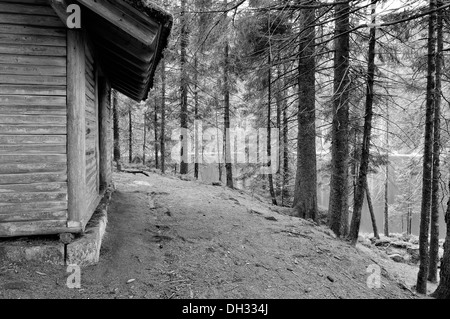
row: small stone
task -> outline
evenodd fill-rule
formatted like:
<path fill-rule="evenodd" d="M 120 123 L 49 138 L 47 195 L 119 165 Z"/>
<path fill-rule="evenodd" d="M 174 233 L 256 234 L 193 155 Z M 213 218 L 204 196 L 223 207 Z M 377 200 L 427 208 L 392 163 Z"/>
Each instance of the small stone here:
<path fill-rule="evenodd" d="M 119 289 L 117 288 L 113 289 L 110 291 L 110 294 L 117 294 L 119 291 Z"/>
<path fill-rule="evenodd" d="M 72 243 L 74 239 L 75 238 L 73 234 L 67 233 L 62 233 L 64 234 L 60 234 L 59 236 L 61 243 L 67 245 Z"/>
<path fill-rule="evenodd" d="M 127 281 L 127 285 L 128 284 L 132 283 L 136 281 L 136 279 L 131 279 Z"/>
<path fill-rule="evenodd" d="M 404 258 L 401 255 L 397 254 L 391 254 L 393 255 L 389 255 L 389 258 L 393 260 L 394 261 L 399 263 L 404 262 Z"/>

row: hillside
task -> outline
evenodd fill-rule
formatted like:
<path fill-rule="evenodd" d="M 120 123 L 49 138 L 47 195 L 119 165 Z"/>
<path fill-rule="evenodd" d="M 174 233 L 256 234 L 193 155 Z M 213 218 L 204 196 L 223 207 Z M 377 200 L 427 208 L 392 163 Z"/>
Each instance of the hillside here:
<path fill-rule="evenodd" d="M 82 290 L 70 290 L 65 287 L 67 275 L 64 267 L 32 264 L 9 264 L 0 261 L 0 298 L 279 298 L 418 298 L 395 280 L 386 270 L 391 262 L 369 251 L 351 247 L 347 243 L 337 240 L 327 228 L 293 217 L 275 212 L 266 204 L 241 191 L 234 191 L 218 186 L 207 185 L 194 181 L 185 181 L 173 176 L 168 178 L 154 173 L 149 176 L 120 173 L 115 175 L 116 188 L 109 211 L 109 223 L 101 254 L 101 261 L 98 265 L 82 269 Z M 382 267 L 381 289 L 371 289 L 367 288 L 368 267 L 379 263 Z"/>

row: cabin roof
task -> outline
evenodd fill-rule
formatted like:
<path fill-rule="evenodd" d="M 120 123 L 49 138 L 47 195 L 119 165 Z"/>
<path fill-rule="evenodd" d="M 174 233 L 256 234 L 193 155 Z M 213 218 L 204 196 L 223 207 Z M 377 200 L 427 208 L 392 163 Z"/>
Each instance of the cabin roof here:
<path fill-rule="evenodd" d="M 173 22 L 172 16 L 167 12 L 149 1 L 143 0 L 77 0 L 82 9 L 82 27 L 86 32 L 100 64 L 103 72 L 109 79 L 112 87 L 118 91 L 137 101 L 145 100 L 150 90 L 153 86 L 153 81 L 155 70 L 163 55 L 163 51 L 167 46 L 169 37 Z"/>

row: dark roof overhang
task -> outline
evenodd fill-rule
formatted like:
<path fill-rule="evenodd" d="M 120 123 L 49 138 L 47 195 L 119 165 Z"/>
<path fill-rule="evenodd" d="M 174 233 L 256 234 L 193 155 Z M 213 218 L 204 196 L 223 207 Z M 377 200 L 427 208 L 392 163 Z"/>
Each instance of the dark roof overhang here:
<path fill-rule="evenodd" d="M 147 99 L 148 94 L 153 85 L 153 80 L 156 68 L 162 58 L 163 52 L 167 45 L 173 22 L 172 16 L 166 11 L 149 1 L 141 0 L 71 0 L 70 3 L 76 3 L 80 5 L 82 18 L 82 28 L 86 33 L 89 40 L 94 48 L 96 58 L 101 67 L 102 71 L 108 78 L 113 88 L 136 101 L 141 101 Z M 51 0 L 54 2 L 62 0 Z"/>

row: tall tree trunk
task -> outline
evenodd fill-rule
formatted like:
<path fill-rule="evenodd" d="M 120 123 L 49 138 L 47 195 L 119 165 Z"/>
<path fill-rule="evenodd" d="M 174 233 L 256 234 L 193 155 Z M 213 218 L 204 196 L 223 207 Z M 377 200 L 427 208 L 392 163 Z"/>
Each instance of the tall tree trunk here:
<path fill-rule="evenodd" d="M 115 163 L 119 163 L 121 159 L 120 142 L 120 131 L 119 124 L 118 103 L 118 93 L 115 89 L 113 92 L 113 128 L 114 150 L 114 155 L 113 155 Z"/>
<path fill-rule="evenodd" d="M 219 180 L 221 183 L 223 179 L 222 178 L 223 173 L 222 170 L 222 160 L 220 143 L 219 135 L 220 137 L 219 128 L 218 115 L 219 103 L 217 95 L 216 94 L 214 98 L 215 104 L 215 119 L 216 127 L 217 139 L 216 137 L 217 145 L 217 159 L 219 176 Z"/>
<path fill-rule="evenodd" d="M 289 130 L 288 121 L 289 121 L 287 113 L 288 109 L 288 105 L 286 100 L 287 99 L 283 98 L 283 105 L 282 109 L 283 117 L 283 169 L 282 203 L 282 207 L 286 204 L 284 199 L 289 198 L 288 180 L 289 182 L 289 151 L 288 146 Z M 284 87 L 284 82 L 283 85 Z"/>
<path fill-rule="evenodd" d="M 275 97 L 276 105 L 277 120 L 276 127 L 278 131 L 278 142 L 277 140 L 279 146 L 278 150 L 276 178 L 276 194 L 281 194 L 281 197 L 283 197 L 282 192 L 282 177 L 281 164 L 283 160 L 283 155 L 281 151 L 281 148 L 283 136 L 281 132 L 282 124 L 282 104 L 281 89 L 282 91 L 281 82 L 281 71 L 280 67 L 277 67 L 277 81 Z M 280 54 L 278 54 L 278 60 L 280 60 Z"/>
<path fill-rule="evenodd" d="M 273 175 L 272 160 L 272 130 L 271 119 L 272 85 L 272 77 L 271 73 L 272 65 L 271 48 L 269 43 L 268 73 L 268 97 L 267 120 L 267 156 L 268 180 L 270 193 L 272 200 L 272 205 L 278 205 L 275 191 L 274 186 Z M 270 29 L 270 18 L 269 20 L 269 31 Z"/>
<path fill-rule="evenodd" d="M 195 54 L 194 61 L 194 103 L 195 133 L 195 147 L 194 145 L 195 151 L 194 176 L 197 180 L 199 177 L 199 145 L 200 147 L 199 138 L 200 134 L 198 125 L 197 121 L 199 120 L 198 108 L 199 104 L 198 89 L 198 58 Z"/>
<path fill-rule="evenodd" d="M 188 164 L 188 138 L 187 134 L 188 124 L 188 91 L 187 68 L 187 55 L 188 37 L 189 37 L 187 24 L 186 11 L 186 0 L 181 0 L 181 14 L 180 21 L 181 25 L 180 46 L 181 51 L 180 55 L 181 75 L 181 84 L 180 88 L 181 98 L 181 112 L 180 117 L 181 123 L 182 137 L 180 154 L 181 154 L 180 174 L 184 175 L 188 174 L 189 165 Z"/>
<path fill-rule="evenodd" d="M 443 42 L 443 12 L 439 11 L 437 14 L 437 42 L 436 65 L 436 82 L 434 119 L 433 164 L 432 196 L 431 213 L 430 255 L 428 281 L 435 283 L 438 281 L 439 246 L 439 193 L 440 171 L 440 127 L 441 105 L 441 95 L 442 83 L 441 79 L 443 59 L 443 51 L 444 47 Z M 442 4 L 442 1 L 438 0 L 437 4 L 439 8 Z"/>
<path fill-rule="evenodd" d="M 129 121 L 129 133 L 129 163 L 132 163 L 133 159 L 133 135 L 132 116 L 132 107 L 130 104 L 128 113 Z"/>
<path fill-rule="evenodd" d="M 334 75 L 334 87 L 332 133 L 331 161 L 332 173 L 331 171 L 329 210 L 329 223 L 330 227 L 338 237 L 347 235 L 348 229 L 348 194 L 349 182 L 348 178 L 349 158 L 348 154 L 349 146 L 348 144 L 349 126 L 349 32 L 350 26 L 349 22 L 350 10 L 349 2 L 345 1 L 335 5 L 335 9 L 336 25 L 335 32 L 338 37 L 335 40 Z"/>
<path fill-rule="evenodd" d="M 229 43 L 226 41 L 224 48 L 224 68 L 223 72 L 224 90 L 224 149 L 224 153 L 226 173 L 226 183 L 229 188 L 234 188 L 232 166 L 231 146 L 230 131 L 230 107 L 229 68 Z"/>
<path fill-rule="evenodd" d="M 158 106 L 156 96 L 155 97 L 154 121 L 154 125 L 155 145 L 155 168 L 158 169 L 159 169 L 159 150 L 158 131 Z"/>
<path fill-rule="evenodd" d="M 353 191 L 353 206 L 356 199 L 356 192 L 358 176 L 358 164 L 360 161 L 358 147 L 358 130 L 355 128 L 353 136 L 353 149 L 351 161 L 351 176 Z"/>
<path fill-rule="evenodd" d="M 316 93 L 315 84 L 316 60 L 315 53 L 315 42 L 316 34 L 314 25 L 315 21 L 315 9 L 301 9 L 302 25 L 302 29 L 305 29 L 305 35 L 301 37 L 299 46 L 298 85 L 298 123 L 297 170 L 295 186 L 294 204 L 298 217 L 308 219 L 317 220 L 317 184 L 316 139 L 316 122 L 315 97 Z M 307 0 L 302 2 L 309 3 Z"/>
<path fill-rule="evenodd" d="M 412 234 L 412 228 L 411 230 L 412 222 L 411 224 L 412 218 L 412 213 L 411 202 L 411 198 L 408 199 L 408 204 L 407 221 L 407 234 L 410 235 Z M 408 186 L 408 193 L 411 194 L 411 176 L 410 178 L 410 182 Z"/>
<path fill-rule="evenodd" d="M 161 61 L 161 135 L 160 139 L 161 157 L 161 170 L 164 175 L 165 173 L 165 168 L 166 170 L 165 163 L 165 134 L 166 112 L 166 108 L 165 104 L 166 96 L 165 98 L 166 90 L 166 85 L 165 64 L 165 60 L 164 57 Z"/>
<path fill-rule="evenodd" d="M 424 146 L 423 171 L 422 197 L 419 245 L 420 263 L 416 289 L 418 293 L 427 294 L 427 280 L 429 269 L 429 232 L 430 224 L 432 177 L 433 154 L 432 150 L 433 146 L 433 129 L 436 87 L 435 79 L 436 65 L 436 37 L 435 33 L 436 29 L 436 14 L 434 11 L 436 7 L 436 0 L 430 0 L 430 11 L 432 11 L 429 16 L 428 52 L 428 65 L 427 88 L 426 115 Z"/>
<path fill-rule="evenodd" d="M 390 125 L 389 120 L 390 122 L 389 113 L 389 106 L 387 103 L 386 110 L 387 108 L 386 125 L 386 145 L 387 155 L 385 171 L 385 180 L 384 209 L 384 234 L 387 238 L 388 237 L 390 236 L 389 231 L 389 146 L 389 133 Z"/>
<path fill-rule="evenodd" d="M 376 239 L 380 239 L 380 238 L 376 221 L 376 217 L 373 206 L 372 202 L 369 188 L 367 180 L 367 178 L 366 178 L 364 187 L 365 187 L 366 194 L 366 198 L 368 203 L 369 212 L 371 217 L 372 227 L 373 228 L 374 236 Z"/>
<path fill-rule="evenodd" d="M 360 166 L 357 183 L 352 219 L 350 231 L 350 239 L 352 244 L 356 245 L 358 238 L 361 220 L 362 210 L 364 199 L 364 193 L 366 189 L 365 184 L 367 184 L 367 175 L 369 168 L 370 149 L 373 113 L 374 86 L 375 70 L 375 58 L 376 36 L 376 28 L 372 27 L 370 31 L 368 67 L 366 99 L 365 115 L 365 119 L 361 155 Z M 372 0 L 372 24 L 376 23 L 375 15 L 376 11 L 375 7 L 377 0 Z"/>

